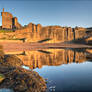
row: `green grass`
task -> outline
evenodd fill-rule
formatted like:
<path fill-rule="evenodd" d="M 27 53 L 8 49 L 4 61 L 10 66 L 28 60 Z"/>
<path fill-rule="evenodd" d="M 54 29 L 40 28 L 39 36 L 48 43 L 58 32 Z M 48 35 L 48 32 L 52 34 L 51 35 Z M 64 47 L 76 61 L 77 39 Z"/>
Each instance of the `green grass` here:
<path fill-rule="evenodd" d="M 4 33 L 13 32 L 13 30 L 2 30 L 4 29 L 0 30 L 0 33 Z"/>
<path fill-rule="evenodd" d="M 0 40 L 25 40 L 25 38 L 14 38 L 8 39 L 4 38 L 0 38 Z"/>
<path fill-rule="evenodd" d="M 25 39 L 27 38 L 14 38 L 8 39 L 4 38 L 0 38 L 0 40 L 19 40 L 25 42 Z"/>

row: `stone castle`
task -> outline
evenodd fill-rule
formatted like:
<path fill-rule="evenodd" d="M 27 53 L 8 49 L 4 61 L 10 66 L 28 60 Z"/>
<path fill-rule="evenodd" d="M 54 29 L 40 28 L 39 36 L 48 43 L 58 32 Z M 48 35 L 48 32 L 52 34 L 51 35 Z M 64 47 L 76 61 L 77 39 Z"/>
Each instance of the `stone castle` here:
<path fill-rule="evenodd" d="M 2 18 L 2 28 L 5 29 L 18 29 L 22 27 L 21 24 L 18 23 L 18 21 L 17 17 L 13 17 L 13 15 L 12 14 L 8 12 L 4 12 L 4 7 L 3 10 L 1 14 Z"/>
<path fill-rule="evenodd" d="M 13 30 L 14 28 L 15 32 L 8 34 L 10 36 L 5 38 L 13 39 L 13 37 L 15 38 L 26 39 L 27 42 L 40 42 L 53 43 L 57 43 L 67 41 L 69 41 L 81 38 L 85 36 L 86 34 L 86 29 L 81 27 L 72 28 L 70 27 L 52 26 L 45 26 L 45 27 L 40 24 L 34 25 L 36 24 L 30 23 L 26 26 L 24 27 L 20 26 L 22 25 L 18 23 L 18 21 L 17 17 L 13 17 L 13 15 L 12 14 L 8 12 L 4 12 L 4 8 L 2 14 L 1 12 L 2 18 L 2 29 L 11 29 Z"/>

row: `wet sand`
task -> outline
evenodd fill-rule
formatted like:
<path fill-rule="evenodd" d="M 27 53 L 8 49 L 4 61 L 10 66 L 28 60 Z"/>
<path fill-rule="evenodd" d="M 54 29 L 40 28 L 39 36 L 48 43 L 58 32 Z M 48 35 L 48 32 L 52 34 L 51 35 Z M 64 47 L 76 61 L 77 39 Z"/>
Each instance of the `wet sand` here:
<path fill-rule="evenodd" d="M 44 49 L 55 48 L 92 48 L 92 46 L 88 45 L 80 44 L 75 44 L 61 43 L 23 43 L 13 42 L 15 43 L 11 42 L 0 42 L 0 46 L 1 44 L 3 46 L 3 50 L 6 51 L 23 51 L 27 50 L 25 51 L 34 50 Z"/>

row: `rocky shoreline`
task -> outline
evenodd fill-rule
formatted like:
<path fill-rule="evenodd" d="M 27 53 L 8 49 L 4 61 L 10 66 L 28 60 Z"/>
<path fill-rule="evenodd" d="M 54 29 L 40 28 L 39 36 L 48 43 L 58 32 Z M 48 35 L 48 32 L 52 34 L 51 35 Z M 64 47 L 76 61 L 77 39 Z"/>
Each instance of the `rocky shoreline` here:
<path fill-rule="evenodd" d="M 45 92 L 46 90 L 46 83 L 44 79 L 40 76 L 39 75 L 37 72 L 31 70 L 27 70 L 21 67 L 23 64 L 21 60 L 14 55 L 4 55 L 3 51 L 0 51 L 0 74 L 4 76 L 0 77 L 2 80 L 1 82 L 0 80 L 0 89 L 4 88 L 6 89 L 10 89 L 14 91 L 15 92 Z"/>

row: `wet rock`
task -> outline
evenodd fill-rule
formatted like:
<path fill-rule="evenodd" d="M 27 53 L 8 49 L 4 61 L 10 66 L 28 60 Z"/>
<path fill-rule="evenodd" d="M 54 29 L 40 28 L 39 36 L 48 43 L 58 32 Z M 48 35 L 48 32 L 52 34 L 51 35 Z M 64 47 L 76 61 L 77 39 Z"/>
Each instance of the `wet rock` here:
<path fill-rule="evenodd" d="M 44 79 L 40 76 L 39 75 L 37 72 L 29 70 L 24 69 L 21 67 L 23 64 L 21 60 L 17 57 L 14 55 L 4 55 L 4 57 L 2 59 L 2 63 L 0 63 L 0 73 L 2 74 L 1 77 L 1 78 L 3 81 L 2 82 L 0 85 L 0 89 L 4 88 L 5 89 L 11 89 L 15 92 L 45 92 L 46 88 L 46 84 Z M 5 76 L 4 79 L 5 80 L 3 80 L 3 76 Z M 8 92 L 7 90 L 6 92 Z M 9 92 L 11 92 L 10 90 Z"/>
<path fill-rule="evenodd" d="M 44 92 L 46 90 L 46 86 L 45 81 L 42 77 L 41 78 L 37 72 L 31 71 L 21 68 L 17 68 L 13 71 L 5 74 L 5 78 L 6 77 L 4 81 L 0 86 L 0 88 L 11 88 L 15 91 L 13 92 Z"/>
<path fill-rule="evenodd" d="M 4 62 L 5 60 L 6 64 L 17 67 L 20 66 L 24 65 L 23 64 L 23 63 L 19 58 L 14 55 L 9 55 L 5 56 Z"/>

